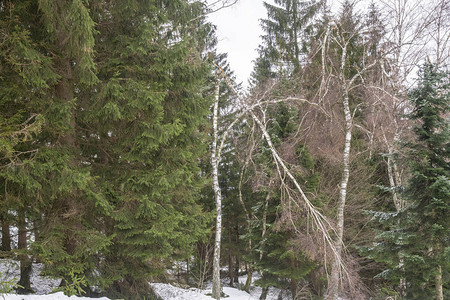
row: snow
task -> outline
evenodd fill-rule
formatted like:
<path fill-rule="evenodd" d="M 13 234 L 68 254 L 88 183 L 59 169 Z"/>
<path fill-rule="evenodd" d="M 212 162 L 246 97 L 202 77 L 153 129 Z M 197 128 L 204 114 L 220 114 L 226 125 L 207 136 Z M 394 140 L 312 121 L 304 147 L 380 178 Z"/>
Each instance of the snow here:
<path fill-rule="evenodd" d="M 60 283 L 61 280 L 48 277 L 45 277 L 40 275 L 43 265 L 41 264 L 34 263 L 31 275 L 31 287 L 37 295 L 50 294 L 52 290 L 56 288 Z M 5 281 L 9 281 L 18 282 L 20 275 L 20 267 L 19 262 L 13 260 L 7 259 L 0 259 L 0 282 Z"/>
<path fill-rule="evenodd" d="M 65 295 L 61 292 L 56 293 L 47 295 L 18 295 L 10 294 L 4 295 L 3 299 L 8 300 L 64 300 L 68 299 L 79 300 L 92 300 L 92 298 L 82 297 L 70 296 L 70 297 Z M 108 298 L 104 297 L 100 298 L 96 298 L 96 299 L 101 300 L 108 300 Z"/>
<path fill-rule="evenodd" d="M 236 288 L 224 287 L 223 288 L 223 292 L 230 297 L 226 299 L 241 300 L 255 300 L 259 299 L 259 297 L 255 297 L 251 295 L 244 291 L 237 290 Z"/>
<path fill-rule="evenodd" d="M 151 283 L 153 290 L 164 300 L 211 300 L 211 283 L 208 284 L 205 290 L 194 288 L 185 289 L 168 284 L 158 283 Z M 227 300 L 259 300 L 262 290 L 260 287 L 252 287 L 250 293 L 250 294 L 245 291 L 235 288 L 226 286 L 226 282 L 230 280 L 224 277 L 221 282 L 225 296 L 220 299 Z M 280 289 L 270 288 L 266 300 L 277 300 L 280 292 Z M 246 275 L 239 277 L 239 282 L 236 286 L 243 286 L 246 281 L 247 277 Z M 259 279 L 259 273 L 254 273 L 252 277 L 253 281 Z"/>
<path fill-rule="evenodd" d="M 158 294 L 163 300 L 189 300 L 193 299 L 204 300 L 211 300 L 211 297 L 204 294 L 205 290 L 200 290 L 195 288 L 185 289 L 173 286 L 169 284 L 157 283 L 150 283 L 156 294 Z"/>
<path fill-rule="evenodd" d="M 156 293 L 164 300 L 210 300 L 212 299 L 210 295 L 211 293 L 211 289 L 203 290 L 195 289 L 197 288 L 184 289 L 167 284 L 157 283 L 152 283 L 151 285 Z M 227 287 L 223 287 L 223 293 L 226 295 L 221 299 L 232 300 L 259 300 L 259 294 L 250 294 L 244 291 L 239 290 L 236 288 Z M 273 299 L 268 296 L 267 299 Z"/>
<path fill-rule="evenodd" d="M 43 265 L 34 263 L 31 278 L 31 285 L 36 294 L 32 295 L 0 294 L 0 300 L 65 300 L 69 299 L 76 300 L 85 300 L 93 298 L 70 296 L 65 296 L 62 292 L 50 293 L 59 285 L 60 280 L 42 276 L 40 275 Z M 211 300 L 211 283 L 203 290 L 195 288 L 185 288 L 177 287 L 172 284 L 158 283 L 149 283 L 155 292 L 164 300 Z M 222 281 L 224 297 L 221 299 L 232 300 L 258 300 L 262 290 L 260 287 L 252 287 L 250 294 L 237 288 L 230 287 L 226 286 L 229 279 L 223 278 Z M 16 282 L 20 276 L 19 263 L 13 260 L 7 259 L 0 259 L 0 283 L 5 281 Z M 267 296 L 266 300 L 277 300 L 280 290 L 271 288 Z M 246 275 L 240 277 L 237 286 L 242 287 L 246 280 Z M 258 273 L 253 273 L 253 280 L 259 279 Z M 108 298 L 105 297 L 96 299 L 103 300 L 108 300 Z M 184 268 L 181 265 L 177 267 Z"/>

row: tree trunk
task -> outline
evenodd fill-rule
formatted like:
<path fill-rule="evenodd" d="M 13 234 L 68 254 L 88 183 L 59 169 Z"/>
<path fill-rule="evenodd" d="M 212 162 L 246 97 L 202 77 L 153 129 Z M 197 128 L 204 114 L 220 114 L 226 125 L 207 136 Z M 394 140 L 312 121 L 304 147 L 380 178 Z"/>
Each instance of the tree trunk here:
<path fill-rule="evenodd" d="M 234 279 L 234 283 L 235 281 L 238 285 L 239 283 L 239 278 L 240 262 L 238 254 L 234 255 L 235 260 L 234 261 L 234 271 L 233 273 L 235 278 Z M 238 247 L 239 239 L 239 228 L 238 224 L 236 224 L 235 229 L 235 238 L 234 242 Z"/>
<path fill-rule="evenodd" d="M 7 251 L 7 252 L 11 251 L 11 240 L 9 224 L 4 216 L 0 216 L 1 220 L 0 219 L 1 225 L 2 234 L 1 247 L 1 251 Z"/>
<path fill-rule="evenodd" d="M 243 288 L 243 290 L 249 293 L 251 284 L 252 282 L 252 276 L 253 270 L 251 264 L 249 264 L 249 266 L 247 270 L 247 278 L 245 284 Z"/>
<path fill-rule="evenodd" d="M 76 232 L 82 230 L 82 225 L 78 217 L 80 213 L 80 209 L 72 195 L 68 195 L 57 199 L 54 204 L 56 208 L 54 211 L 61 210 L 60 217 L 60 222 L 65 225 L 64 251 L 71 256 L 75 253 L 78 243 L 76 236 Z M 63 56 L 60 61 L 62 77 L 56 86 L 56 93 L 57 97 L 66 103 L 71 103 L 74 99 L 74 88 L 72 70 L 72 60 Z M 73 151 L 77 146 L 74 132 L 76 125 L 75 109 L 72 107 L 69 121 L 70 129 L 68 132 L 59 136 L 58 141 L 62 146 L 69 149 L 69 151 Z M 69 274 L 64 274 L 60 286 L 65 286 L 70 284 L 72 279 L 67 276 Z M 60 47 L 64 50 L 66 35 L 61 33 L 58 37 Z M 71 162 L 74 166 L 78 165 L 78 161 L 73 158 Z M 71 193 L 74 194 L 75 190 Z"/>
<path fill-rule="evenodd" d="M 439 265 L 437 268 L 437 272 L 435 278 L 435 280 L 436 300 L 444 300 L 443 294 L 443 290 L 442 273 L 442 267 Z"/>
<path fill-rule="evenodd" d="M 328 286 L 328 295 L 327 299 L 335 300 L 338 299 L 340 282 L 341 280 L 341 263 L 337 260 L 341 257 L 343 245 L 344 225 L 344 214 L 347 192 L 347 188 L 350 172 L 350 156 L 352 133 L 352 118 L 349 105 L 349 99 L 348 88 L 344 77 L 344 73 L 346 57 L 346 43 L 342 49 L 343 51 L 341 59 L 340 79 L 342 84 L 343 94 L 343 105 L 345 120 L 345 140 L 343 156 L 343 173 L 340 188 L 340 194 L 337 215 L 337 237 L 335 246 L 336 258 L 332 265 L 331 276 Z"/>
<path fill-rule="evenodd" d="M 229 250 L 228 253 L 229 276 L 230 280 L 230 286 L 233 287 L 234 285 L 234 277 L 235 279 L 234 272 L 234 267 L 232 251 Z M 229 217 L 227 221 L 228 231 L 228 242 L 231 247 L 232 244 L 231 231 L 231 227 Z"/>
<path fill-rule="evenodd" d="M 213 274 L 212 297 L 215 299 L 220 299 L 221 288 L 220 281 L 220 253 L 221 241 L 222 219 L 222 205 L 221 192 L 218 179 L 218 165 L 221 157 L 217 157 L 218 152 L 217 150 L 218 130 L 217 126 L 218 120 L 219 88 L 220 81 L 217 78 L 215 89 L 215 99 L 213 111 L 213 140 L 211 154 L 211 160 L 213 176 L 213 188 L 215 196 L 216 208 L 216 229 L 214 253 L 213 264 Z"/>
<path fill-rule="evenodd" d="M 246 208 L 246 206 L 243 200 L 242 193 L 242 186 L 244 170 L 246 166 L 249 162 L 249 158 L 248 158 L 245 163 L 243 168 L 241 170 L 240 175 L 240 179 L 238 188 L 239 194 L 239 200 L 242 207 L 244 211 L 246 216 L 247 228 L 247 233 L 249 236 L 248 246 L 247 250 L 250 255 L 252 248 L 251 226 L 251 216 L 249 212 Z M 252 281 L 252 273 L 253 271 L 252 266 L 252 262 L 249 262 L 247 270 L 247 277 L 243 290 L 249 293 L 250 292 L 250 288 Z M 238 238 L 239 240 L 239 235 Z"/>
<path fill-rule="evenodd" d="M 262 292 L 260 296 L 259 300 L 265 300 L 267 296 L 269 288 L 267 287 L 263 287 L 262 290 Z"/>
<path fill-rule="evenodd" d="M 297 281 L 295 279 L 291 278 L 290 281 L 290 288 L 292 296 L 292 299 L 296 299 L 297 293 Z"/>
<path fill-rule="evenodd" d="M 393 165 L 395 166 L 395 162 L 393 162 L 391 158 L 392 154 L 391 150 L 388 157 L 387 168 L 388 166 L 388 174 L 391 190 L 392 188 L 393 199 L 397 212 L 398 212 L 403 209 L 404 205 L 402 200 L 399 196 L 395 189 L 398 185 L 396 182 L 394 173 L 393 168 L 394 170 Z M 403 276 L 402 278 L 400 278 L 399 288 L 399 292 L 401 297 L 406 295 L 406 280 Z M 399 269 L 403 270 L 404 262 L 404 261 L 403 257 L 399 257 Z"/>
<path fill-rule="evenodd" d="M 29 294 L 35 292 L 31 288 L 31 284 L 30 279 L 32 268 L 32 262 L 28 255 L 26 254 L 27 250 L 27 232 L 25 216 L 24 212 L 21 210 L 19 210 L 18 215 L 18 249 L 22 252 L 19 256 L 20 264 L 20 279 L 18 283 L 19 287 L 17 289 L 18 294 Z"/>

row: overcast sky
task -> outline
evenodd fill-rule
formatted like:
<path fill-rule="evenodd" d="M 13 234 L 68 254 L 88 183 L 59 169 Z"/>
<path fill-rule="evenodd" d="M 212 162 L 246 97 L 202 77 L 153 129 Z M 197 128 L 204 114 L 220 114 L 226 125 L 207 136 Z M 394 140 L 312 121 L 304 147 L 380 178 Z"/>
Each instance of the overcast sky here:
<path fill-rule="evenodd" d="M 260 26 L 259 19 L 267 17 L 263 2 L 274 4 L 274 0 L 238 0 L 236 4 L 218 11 L 209 15 L 209 20 L 217 26 L 218 46 L 218 51 L 222 53 L 228 53 L 228 60 L 237 77 L 237 81 L 242 83 L 247 87 L 248 80 L 253 69 L 253 61 L 257 58 L 257 53 L 256 49 L 261 42 L 261 36 L 263 32 Z M 332 6 L 340 2 L 339 0 L 328 0 L 327 3 Z M 215 0 L 207 0 L 207 3 L 218 3 L 221 1 Z M 234 0 L 220 0 L 231 2 Z"/>
<path fill-rule="evenodd" d="M 228 58 L 231 68 L 235 72 L 238 82 L 243 82 L 246 87 L 251 72 L 253 68 L 253 61 L 257 56 L 257 48 L 261 41 L 260 37 L 263 33 L 260 27 L 259 19 L 266 17 L 266 12 L 263 4 L 263 0 L 238 0 L 238 2 L 232 6 L 209 15 L 210 21 L 217 26 L 218 44 L 218 50 L 222 53 L 228 53 Z M 208 0 L 209 3 L 216 2 L 213 0 Z M 273 3 L 269 0 L 265 2 Z"/>

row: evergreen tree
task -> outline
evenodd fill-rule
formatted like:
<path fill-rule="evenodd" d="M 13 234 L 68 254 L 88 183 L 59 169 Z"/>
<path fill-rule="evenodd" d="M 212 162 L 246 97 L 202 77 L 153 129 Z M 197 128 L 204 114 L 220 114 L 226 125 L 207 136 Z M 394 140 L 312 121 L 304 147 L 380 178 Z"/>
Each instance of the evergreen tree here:
<path fill-rule="evenodd" d="M 262 67 L 276 73 L 280 73 L 286 75 L 299 72 L 302 62 L 302 54 L 307 53 L 305 41 L 305 37 L 310 29 L 310 21 L 315 15 L 319 7 L 319 2 L 313 1 L 287 0 L 275 0 L 275 5 L 264 2 L 268 18 L 261 20 L 262 28 L 267 33 L 263 36 L 264 46 L 259 48 L 260 58 L 257 62 L 256 68 Z M 270 61 L 270 69 L 267 65 L 267 60 Z"/>
<path fill-rule="evenodd" d="M 172 1 L 43 1 L 1 1 L 0 86 L 1 164 L 0 181 L 9 187 L 0 192 L 2 202 L 13 196 L 22 202 L 7 208 L 17 210 L 22 207 L 28 217 L 33 215 L 29 211 L 37 211 L 37 219 L 41 218 L 40 237 L 32 246 L 33 253 L 45 264 L 45 274 L 63 279 L 61 288 L 70 293 L 89 292 L 89 286 L 96 285 L 113 294 L 124 294 L 129 299 L 145 297 L 149 290 L 147 280 L 163 271 L 171 260 L 188 256 L 192 243 L 205 233 L 202 208 L 197 202 L 198 192 L 203 183 L 197 161 L 205 150 L 201 128 L 208 110 L 209 99 L 204 97 L 202 89 L 210 69 L 204 57 L 213 30 L 203 21 L 204 7 L 200 2 Z"/>
<path fill-rule="evenodd" d="M 408 158 L 411 162 L 411 177 L 402 196 L 407 199 L 406 208 L 401 211 L 393 213 L 374 213 L 374 217 L 378 219 L 387 228 L 378 235 L 378 241 L 368 252 L 372 258 L 387 264 L 388 268 L 379 275 L 397 285 L 400 278 L 406 278 L 406 299 L 417 299 L 432 298 L 434 294 L 436 299 L 443 299 L 448 296 L 449 282 L 448 278 L 449 268 L 449 222 L 448 218 L 450 193 L 449 174 L 450 137 L 448 116 L 450 99 L 448 73 L 437 70 L 434 65 L 428 63 L 421 69 L 419 86 L 412 91 L 409 96 L 413 109 L 410 118 L 418 122 L 414 129 L 416 139 L 405 146 L 409 151 Z"/>
<path fill-rule="evenodd" d="M 443 292 L 443 286 L 447 296 L 449 285 L 448 274 L 450 270 L 449 261 L 450 245 L 449 241 L 450 231 L 450 221 L 448 217 L 450 210 L 450 125 L 448 117 L 450 110 L 450 92 L 449 73 L 438 71 L 433 64 L 427 64 L 422 68 L 419 86 L 411 92 L 410 97 L 413 107 L 410 119 L 420 121 L 414 129 L 417 141 L 410 145 L 411 149 L 412 166 L 411 167 L 412 175 L 405 192 L 411 203 L 405 211 L 403 224 L 406 235 L 405 240 L 406 248 L 402 251 L 405 258 L 405 264 L 407 280 L 411 283 L 411 288 L 407 289 L 407 297 L 412 298 L 430 297 L 433 293 L 427 289 L 434 285 L 435 289 L 435 299 L 444 299 Z M 416 277 L 418 268 L 423 270 L 422 276 Z M 427 283 L 425 287 L 421 283 Z M 414 282 L 420 283 L 416 286 Z"/>

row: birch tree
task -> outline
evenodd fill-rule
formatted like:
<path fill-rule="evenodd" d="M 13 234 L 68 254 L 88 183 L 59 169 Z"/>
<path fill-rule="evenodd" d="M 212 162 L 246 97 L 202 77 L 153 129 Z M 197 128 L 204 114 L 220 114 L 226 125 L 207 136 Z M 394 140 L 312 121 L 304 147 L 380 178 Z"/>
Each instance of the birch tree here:
<path fill-rule="evenodd" d="M 341 257 L 344 249 L 344 243 L 343 241 L 345 224 L 345 211 L 350 174 L 351 150 L 351 146 L 353 131 L 355 126 L 354 121 L 354 116 L 358 109 L 358 105 L 354 106 L 352 112 L 350 104 L 350 93 L 363 78 L 365 72 L 375 66 L 378 63 L 376 59 L 369 64 L 362 56 L 362 61 L 358 62 L 360 66 L 354 71 L 354 66 L 349 66 L 352 61 L 349 57 L 351 44 L 354 43 L 363 27 L 362 25 L 352 24 L 345 23 L 351 23 L 353 17 L 351 11 L 352 7 L 349 3 L 343 5 L 343 17 L 339 20 L 331 21 L 327 30 L 322 43 L 322 66 L 326 65 L 327 54 L 324 49 L 329 49 L 328 41 L 334 42 L 337 46 L 341 54 L 338 60 L 338 66 L 334 69 L 337 74 L 333 74 L 333 68 L 330 69 L 329 74 L 324 74 L 321 76 L 327 76 L 336 77 L 337 81 L 341 88 L 341 102 L 344 118 L 344 148 L 342 154 L 342 175 L 339 187 L 339 198 L 337 203 L 336 226 L 337 235 L 335 241 L 336 257 Z M 340 291 L 341 283 L 343 279 L 340 260 L 335 260 L 332 265 L 330 278 L 328 282 L 327 299 L 338 299 Z M 322 79 L 323 83 L 329 81 Z"/>
<path fill-rule="evenodd" d="M 219 107 L 220 85 L 219 77 L 217 77 L 215 84 L 213 111 L 213 137 L 211 153 L 212 176 L 213 180 L 213 186 L 216 208 L 216 228 L 213 259 L 213 276 L 212 297 L 215 299 L 220 299 L 221 288 L 220 283 L 220 253 L 221 243 L 222 221 L 222 198 L 218 176 L 218 170 L 220 159 L 220 155 L 218 147 L 218 113 Z"/>
<path fill-rule="evenodd" d="M 260 130 L 264 139 L 268 146 L 273 159 L 279 177 L 282 182 L 281 189 L 285 190 L 288 197 L 288 201 L 300 209 L 305 209 L 316 231 L 320 233 L 325 244 L 331 251 L 332 256 L 335 263 L 345 274 L 346 268 L 341 258 L 340 252 L 337 251 L 336 246 L 330 233 L 337 233 L 329 221 L 312 203 L 285 162 L 281 157 L 274 145 L 271 137 L 263 121 L 258 116 L 256 111 L 260 110 L 262 105 L 267 104 L 271 104 L 283 102 L 294 101 L 305 103 L 316 106 L 318 105 L 302 98 L 292 97 L 288 97 L 281 99 L 271 99 L 264 101 L 256 101 L 250 103 L 241 95 L 237 91 L 234 87 L 232 82 L 222 69 L 219 69 L 223 75 L 223 79 L 236 96 L 239 104 L 239 112 L 236 116 L 236 118 L 230 125 L 228 129 L 232 128 L 239 118 L 246 116 L 255 122 Z M 293 190 L 289 189 L 287 185 L 289 181 L 295 186 Z M 298 230 L 294 225 L 294 230 Z"/>
<path fill-rule="evenodd" d="M 407 98 L 407 91 L 414 82 L 412 79 L 417 67 L 421 62 L 427 56 L 439 65 L 445 64 L 448 59 L 449 25 L 449 18 L 448 1 L 431 1 L 424 3 L 414 1 L 402 0 L 400 1 L 383 1 L 382 6 L 385 17 L 385 23 L 388 34 L 383 38 L 381 51 L 383 51 L 385 58 L 380 66 L 382 70 L 379 82 L 368 85 L 368 92 L 370 97 L 374 97 L 372 116 L 368 117 L 376 123 L 372 129 L 372 135 L 382 148 L 385 159 L 388 183 L 396 213 L 399 213 L 407 207 L 407 202 L 399 191 L 405 181 L 405 167 L 401 162 L 404 150 L 400 147 L 402 141 L 410 135 L 410 121 L 404 118 L 404 114 L 411 109 Z M 398 289 L 400 296 L 405 296 L 407 287 L 405 277 L 401 276 Z M 398 253 L 398 268 L 404 272 L 404 259 L 402 253 Z M 398 242 L 402 244 L 402 236 Z"/>

